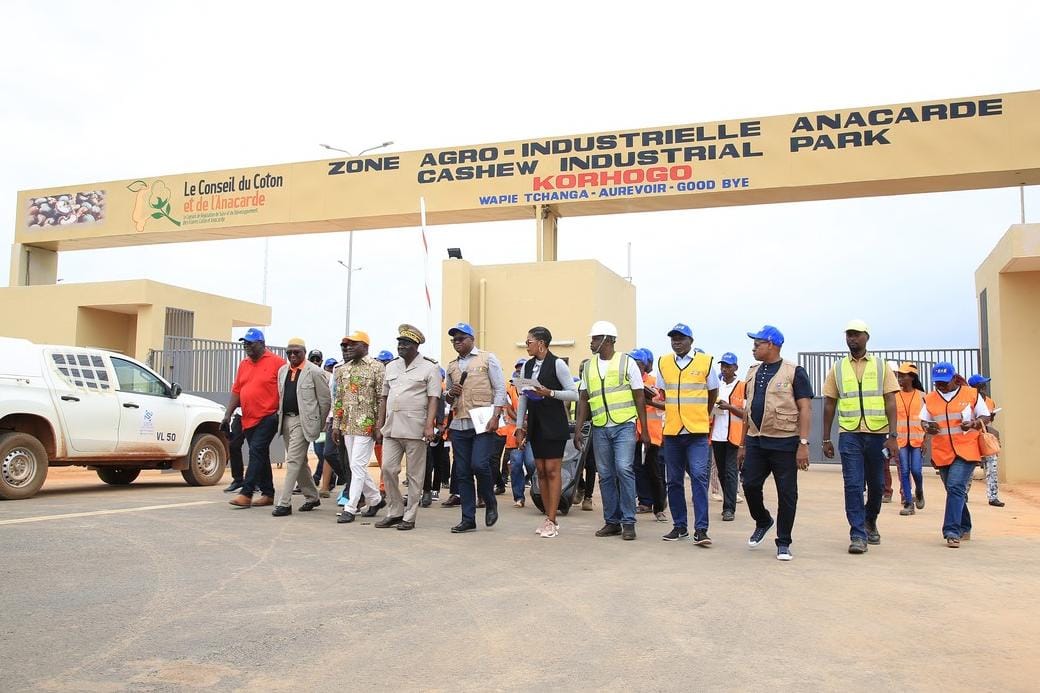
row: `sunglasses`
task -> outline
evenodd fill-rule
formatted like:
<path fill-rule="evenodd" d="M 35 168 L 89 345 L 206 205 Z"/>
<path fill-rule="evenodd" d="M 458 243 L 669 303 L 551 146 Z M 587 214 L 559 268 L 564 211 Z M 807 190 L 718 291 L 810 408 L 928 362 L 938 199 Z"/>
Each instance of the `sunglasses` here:
<path fill-rule="evenodd" d="M 305 351 L 301 349 L 286 349 L 286 354 L 289 355 L 304 355 Z"/>

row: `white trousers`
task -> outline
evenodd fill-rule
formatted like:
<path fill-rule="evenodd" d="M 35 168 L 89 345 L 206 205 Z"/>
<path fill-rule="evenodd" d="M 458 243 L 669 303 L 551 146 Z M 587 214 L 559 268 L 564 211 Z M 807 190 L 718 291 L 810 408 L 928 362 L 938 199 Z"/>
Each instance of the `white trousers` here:
<path fill-rule="evenodd" d="M 348 453 L 351 478 L 348 494 L 348 500 L 345 511 L 356 515 L 362 494 L 370 507 L 378 504 L 382 499 L 378 487 L 367 471 L 369 462 L 373 452 L 375 441 L 371 436 L 349 435 L 344 437 L 345 447 Z"/>

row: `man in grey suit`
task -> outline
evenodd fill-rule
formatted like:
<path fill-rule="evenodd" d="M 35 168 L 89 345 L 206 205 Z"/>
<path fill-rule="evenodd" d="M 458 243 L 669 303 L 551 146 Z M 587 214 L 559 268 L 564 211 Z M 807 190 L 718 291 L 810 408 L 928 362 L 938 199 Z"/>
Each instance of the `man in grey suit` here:
<path fill-rule="evenodd" d="M 308 449 L 322 432 L 331 407 L 331 396 L 326 377 L 321 368 L 306 360 L 306 347 L 302 338 L 291 338 L 286 349 L 287 364 L 278 370 L 279 409 L 278 414 L 278 425 L 283 437 L 286 453 L 286 472 L 282 491 L 272 512 L 275 517 L 292 515 L 291 499 L 293 490 L 298 482 L 305 499 L 299 511 L 311 511 L 320 505 L 319 493 L 312 477 L 308 462 Z"/>

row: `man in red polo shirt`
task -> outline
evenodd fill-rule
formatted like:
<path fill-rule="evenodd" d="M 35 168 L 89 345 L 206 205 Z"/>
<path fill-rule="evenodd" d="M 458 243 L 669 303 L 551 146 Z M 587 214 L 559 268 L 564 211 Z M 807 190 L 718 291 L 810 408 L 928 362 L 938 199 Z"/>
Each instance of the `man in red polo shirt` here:
<path fill-rule="evenodd" d="M 229 502 L 235 508 L 244 508 L 273 505 L 275 492 L 270 461 L 270 445 L 278 429 L 279 396 L 278 387 L 278 371 L 287 361 L 266 349 L 264 334 L 258 328 L 250 328 L 239 341 L 243 342 L 247 357 L 240 363 L 224 418 L 225 425 L 236 407 L 242 407 L 241 425 L 249 448 L 249 461 L 242 487 L 237 496 Z M 251 499 L 256 490 L 260 490 L 261 498 L 255 502 Z"/>

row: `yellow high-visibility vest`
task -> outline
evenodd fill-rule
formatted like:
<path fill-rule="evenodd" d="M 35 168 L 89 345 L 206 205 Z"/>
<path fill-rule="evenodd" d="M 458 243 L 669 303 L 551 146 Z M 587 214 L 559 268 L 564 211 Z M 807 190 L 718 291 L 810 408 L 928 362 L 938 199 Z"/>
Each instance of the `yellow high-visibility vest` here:
<path fill-rule="evenodd" d="M 837 405 L 838 424 L 841 430 L 853 432 L 859 429 L 862 420 L 870 431 L 879 431 L 888 426 L 888 419 L 886 415 L 883 388 L 886 365 L 877 357 L 868 356 L 861 381 L 857 378 L 850 357 L 846 356 L 838 364 L 835 376 L 839 394 Z"/>
<path fill-rule="evenodd" d="M 581 373 L 588 396 L 592 425 L 600 427 L 604 426 L 609 422 L 619 424 L 634 420 L 638 415 L 627 371 L 630 355 L 615 352 L 608 365 L 604 375 L 599 372 L 599 359 L 595 357 L 589 360 Z"/>
<path fill-rule="evenodd" d="M 658 363 L 659 382 L 663 383 L 665 395 L 665 418 L 664 435 L 678 435 L 684 428 L 688 433 L 705 434 L 709 431 L 708 395 L 707 380 L 714 359 L 706 353 L 695 353 L 690 363 L 680 370 L 673 355 L 660 356 Z"/>

